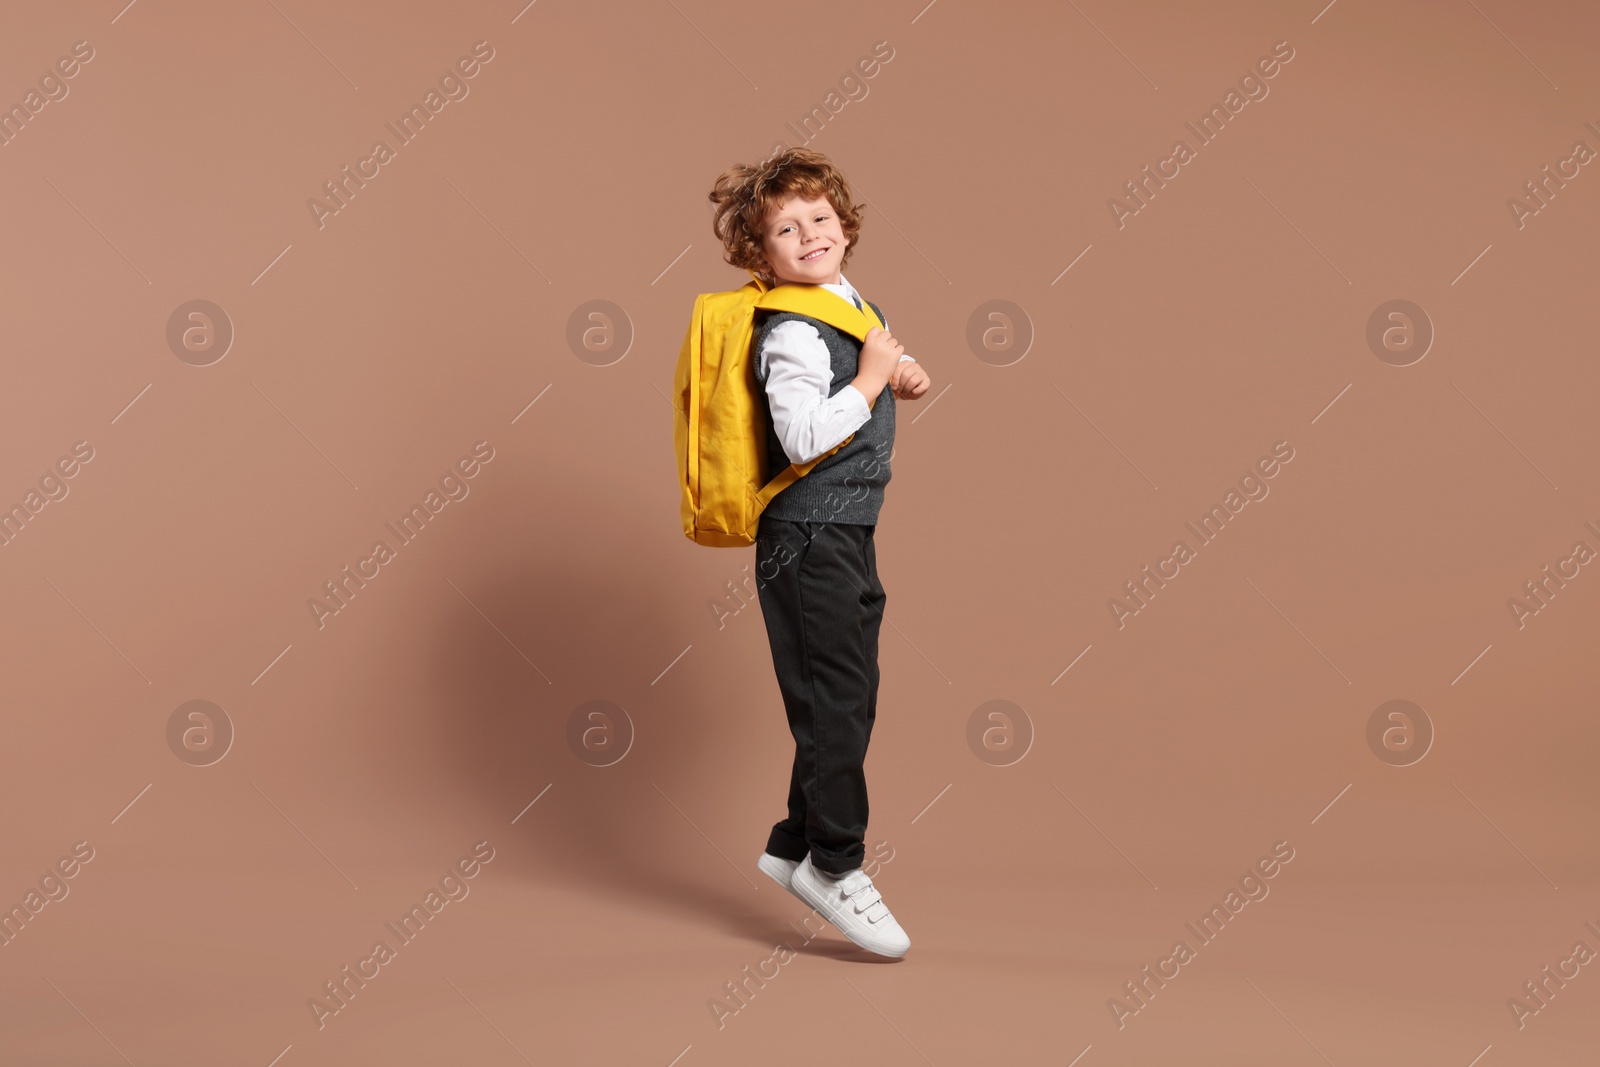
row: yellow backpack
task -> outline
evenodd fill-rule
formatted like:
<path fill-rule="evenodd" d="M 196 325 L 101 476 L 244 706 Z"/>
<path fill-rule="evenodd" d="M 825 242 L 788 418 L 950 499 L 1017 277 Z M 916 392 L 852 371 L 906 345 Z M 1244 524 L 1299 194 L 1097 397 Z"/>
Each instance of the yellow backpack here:
<path fill-rule="evenodd" d="M 868 304 L 862 310 L 817 285 L 787 283 L 769 287 L 752 271 L 752 281 L 733 291 L 699 294 L 674 373 L 674 442 L 681 488 L 681 516 L 685 535 L 697 544 L 715 547 L 745 547 L 753 544 L 760 514 L 775 495 L 853 439 L 854 435 L 806 464 L 792 465 L 765 483 L 768 409 L 756 378 L 752 347 L 756 309 L 786 310 L 816 318 L 864 341 L 869 329 L 883 325 Z"/>

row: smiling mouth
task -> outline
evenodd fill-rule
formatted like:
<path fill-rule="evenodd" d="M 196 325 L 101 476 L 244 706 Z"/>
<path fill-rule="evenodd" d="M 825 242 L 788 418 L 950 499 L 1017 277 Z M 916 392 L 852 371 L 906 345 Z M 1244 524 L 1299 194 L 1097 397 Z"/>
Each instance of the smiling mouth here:
<path fill-rule="evenodd" d="M 824 248 L 820 249 L 801 257 L 801 261 L 809 261 L 818 258 L 832 248 L 830 246 Z"/>

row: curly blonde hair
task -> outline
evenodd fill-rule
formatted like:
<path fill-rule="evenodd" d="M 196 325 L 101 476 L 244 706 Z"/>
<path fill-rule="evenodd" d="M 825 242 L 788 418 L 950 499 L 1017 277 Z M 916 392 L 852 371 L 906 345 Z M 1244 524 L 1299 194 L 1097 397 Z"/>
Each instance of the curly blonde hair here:
<path fill-rule="evenodd" d="M 724 246 L 724 258 L 730 265 L 755 272 L 770 285 L 778 282 L 767 263 L 764 245 L 765 223 L 769 210 L 793 196 L 808 200 L 826 196 L 837 215 L 847 243 L 841 262 L 841 271 L 857 248 L 863 211 L 856 205 L 844 174 L 821 153 L 803 148 L 784 148 L 758 165 L 735 164 L 717 179 L 708 197 L 715 206 L 712 229 Z"/>

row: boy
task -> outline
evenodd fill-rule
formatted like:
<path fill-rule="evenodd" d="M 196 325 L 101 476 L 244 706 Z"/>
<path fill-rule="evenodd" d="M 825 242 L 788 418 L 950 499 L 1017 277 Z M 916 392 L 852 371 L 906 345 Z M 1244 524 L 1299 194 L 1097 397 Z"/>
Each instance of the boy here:
<path fill-rule="evenodd" d="M 862 867 L 868 804 L 863 765 L 876 711 L 878 635 L 886 598 L 876 569 L 874 532 L 886 485 L 894 436 L 894 398 L 918 399 L 928 391 L 930 378 L 885 328 L 873 327 L 863 342 L 815 318 L 788 312 L 762 312 L 751 346 L 768 409 L 768 480 L 791 463 L 805 463 L 851 437 L 851 441 L 774 497 L 762 513 L 756 539 L 761 604 L 789 726 L 796 743 L 786 818 L 775 825 L 756 865 L 860 946 L 883 956 L 903 957 L 910 943 Z M 841 273 L 859 236 L 861 217 L 843 175 L 820 152 L 785 148 L 757 167 L 736 165 L 720 177 L 709 198 L 718 206 L 713 228 L 724 243 L 726 261 L 759 274 L 767 284 L 817 284 L 861 309 L 861 298 Z"/>

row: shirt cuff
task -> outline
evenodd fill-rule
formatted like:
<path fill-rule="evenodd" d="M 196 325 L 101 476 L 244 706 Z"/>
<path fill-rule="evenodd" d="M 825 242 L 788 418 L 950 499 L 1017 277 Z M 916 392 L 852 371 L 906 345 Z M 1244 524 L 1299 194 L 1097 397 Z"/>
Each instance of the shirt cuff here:
<path fill-rule="evenodd" d="M 840 411 L 849 413 L 847 423 L 852 425 L 851 434 L 871 418 L 871 408 L 862 391 L 850 382 L 833 397 L 837 399 L 841 394 L 845 394 Z"/>

